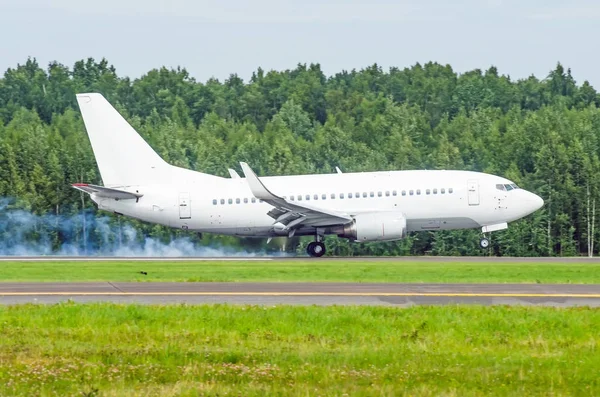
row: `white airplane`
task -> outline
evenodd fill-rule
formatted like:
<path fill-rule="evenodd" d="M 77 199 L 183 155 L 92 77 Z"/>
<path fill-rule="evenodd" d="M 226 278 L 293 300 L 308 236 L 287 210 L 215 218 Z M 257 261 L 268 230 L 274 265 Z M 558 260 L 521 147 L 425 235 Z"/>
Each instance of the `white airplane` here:
<path fill-rule="evenodd" d="M 150 222 L 181 229 L 238 236 L 271 238 L 279 236 L 310 235 L 316 238 L 306 248 L 310 256 L 319 257 L 325 254 L 324 236 L 329 234 L 359 242 L 400 240 L 413 231 L 481 228 L 483 236 L 479 243 L 483 249 L 490 245 L 485 233 L 506 229 L 508 223 L 530 214 L 543 206 L 543 201 L 539 196 L 517 187 L 513 182 L 501 177 L 477 172 L 436 170 L 394 171 L 284 176 L 259 178 L 245 162 L 240 163 L 245 179 L 230 170 L 231 178 L 224 178 L 173 166 L 163 160 L 100 93 L 77 94 L 77 99 L 104 185 L 74 184 L 75 188 L 88 193 L 100 209 Z"/>

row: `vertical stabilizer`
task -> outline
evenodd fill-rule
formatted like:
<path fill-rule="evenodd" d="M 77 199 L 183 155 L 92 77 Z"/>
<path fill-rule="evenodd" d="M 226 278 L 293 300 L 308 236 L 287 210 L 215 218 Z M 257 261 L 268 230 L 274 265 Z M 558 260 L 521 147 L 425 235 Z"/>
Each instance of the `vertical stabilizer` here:
<path fill-rule="evenodd" d="M 163 183 L 167 182 L 171 166 L 164 161 L 143 139 L 135 130 L 101 94 L 94 93 L 77 94 L 77 100 L 100 172 L 104 185 L 108 187 L 137 185 Z"/>

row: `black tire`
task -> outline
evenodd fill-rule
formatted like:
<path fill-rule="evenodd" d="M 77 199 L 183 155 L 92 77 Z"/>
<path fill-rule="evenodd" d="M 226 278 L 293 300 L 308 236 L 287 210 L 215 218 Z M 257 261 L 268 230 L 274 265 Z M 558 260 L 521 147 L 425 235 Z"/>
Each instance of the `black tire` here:
<path fill-rule="evenodd" d="M 321 257 L 326 253 L 326 249 L 325 245 L 321 242 L 314 242 L 314 245 L 312 251 L 314 257 Z"/>
<path fill-rule="evenodd" d="M 486 249 L 489 248 L 490 244 L 490 243 L 489 239 L 485 238 L 482 238 L 480 241 L 480 246 L 482 249 Z"/>
<path fill-rule="evenodd" d="M 307 248 L 307 252 L 309 256 L 314 257 L 315 255 L 314 251 L 314 247 L 316 243 L 317 242 L 312 242 L 308 244 Z"/>
<path fill-rule="evenodd" d="M 321 242 L 312 242 L 308 244 L 307 248 L 307 252 L 309 256 L 314 257 L 320 257 L 324 255 L 326 251 L 326 249 L 325 245 Z"/>

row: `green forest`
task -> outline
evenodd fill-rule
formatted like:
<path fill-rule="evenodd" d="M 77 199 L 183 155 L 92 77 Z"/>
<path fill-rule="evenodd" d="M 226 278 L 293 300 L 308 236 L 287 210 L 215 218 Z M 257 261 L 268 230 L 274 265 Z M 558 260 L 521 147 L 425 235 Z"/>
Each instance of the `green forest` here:
<path fill-rule="evenodd" d="M 239 161 L 247 161 L 259 175 L 332 173 L 338 165 L 344 172 L 422 169 L 454 169 L 480 171 L 503 176 L 544 198 L 545 207 L 528 217 L 510 225 L 508 230 L 492 233 L 492 249 L 483 252 L 478 246 L 480 230 L 416 233 L 399 242 L 358 244 L 328 236 L 329 255 L 498 255 L 527 256 L 588 255 L 599 236 L 595 211 L 600 192 L 600 96 L 588 82 L 578 82 L 564 65 L 549 65 L 547 77 L 514 80 L 492 67 L 457 73 L 450 66 L 433 62 L 386 70 L 376 64 L 360 70 L 343 71 L 327 77 L 319 64 L 299 64 L 294 69 L 280 71 L 257 69 L 247 82 L 234 73 L 222 82 L 214 78 L 204 82 L 195 80 L 186 69 L 155 68 L 139 78 L 120 77 L 108 60 L 85 59 L 70 67 L 54 61 L 45 68 L 32 58 L 6 71 L 0 81 L 0 254 L 39 253 L 107 254 L 125 247 L 175 247 L 173 242 L 184 241 L 191 250 L 206 249 L 248 253 L 304 252 L 305 239 L 271 241 L 195 234 L 134 221 L 96 210 L 93 202 L 69 185 L 78 182 L 102 184 L 76 102 L 75 93 L 99 92 L 111 101 L 164 159 L 175 165 L 227 177 L 229 168 L 239 169 Z"/>

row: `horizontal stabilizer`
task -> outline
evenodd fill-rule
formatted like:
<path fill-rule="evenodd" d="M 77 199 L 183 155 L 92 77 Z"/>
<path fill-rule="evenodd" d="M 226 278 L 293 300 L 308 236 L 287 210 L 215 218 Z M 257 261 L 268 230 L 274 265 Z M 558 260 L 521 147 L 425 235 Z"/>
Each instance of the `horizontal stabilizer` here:
<path fill-rule="evenodd" d="M 96 185 L 88 184 L 83 184 L 80 183 L 71 185 L 76 189 L 82 191 L 89 194 L 94 194 L 98 197 L 110 198 L 115 199 L 138 199 L 143 196 L 143 194 L 135 193 L 130 192 Z"/>

